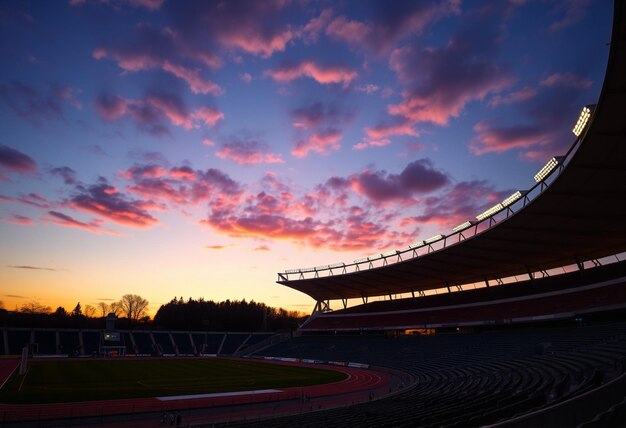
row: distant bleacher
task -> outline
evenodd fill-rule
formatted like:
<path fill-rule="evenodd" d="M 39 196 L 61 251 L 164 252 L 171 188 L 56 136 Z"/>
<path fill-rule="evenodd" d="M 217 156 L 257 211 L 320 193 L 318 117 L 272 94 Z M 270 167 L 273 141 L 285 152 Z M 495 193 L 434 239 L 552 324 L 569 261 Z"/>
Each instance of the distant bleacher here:
<path fill-rule="evenodd" d="M 164 331 L 122 330 L 112 332 L 104 330 L 48 329 L 7 328 L 0 329 L 0 355 L 20 355 L 24 347 L 28 348 L 31 355 L 40 357 L 47 356 L 65 356 L 74 357 L 78 356 L 127 355 L 158 356 L 233 355 L 240 349 L 260 344 L 272 337 L 274 333 L 239 333 L 183 331 L 170 332 Z"/>

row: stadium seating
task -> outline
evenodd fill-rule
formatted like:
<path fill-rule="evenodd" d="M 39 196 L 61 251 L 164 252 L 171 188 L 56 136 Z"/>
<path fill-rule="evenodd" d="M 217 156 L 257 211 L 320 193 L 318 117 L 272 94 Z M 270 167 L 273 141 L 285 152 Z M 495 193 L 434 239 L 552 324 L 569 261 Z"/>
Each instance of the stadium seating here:
<path fill-rule="evenodd" d="M 83 330 L 81 332 L 83 344 L 83 355 L 95 355 L 99 354 L 100 350 L 100 343 L 101 331 L 97 330 Z"/>
<path fill-rule="evenodd" d="M 176 354 L 176 352 L 169 332 L 154 332 L 152 333 L 156 345 L 158 350 L 158 353 L 162 355 L 172 355 Z"/>
<path fill-rule="evenodd" d="M 195 354 L 190 337 L 190 332 L 172 332 L 171 335 L 176 345 L 177 355 L 193 355 Z"/>
<path fill-rule="evenodd" d="M 141 331 L 133 331 L 132 334 L 136 347 L 135 353 L 140 354 L 151 355 L 155 353 L 155 348 L 151 337 L 149 332 Z"/>
<path fill-rule="evenodd" d="M 57 347 L 56 330 L 35 330 L 34 334 L 33 353 L 47 355 L 53 355 L 59 353 L 63 353 L 61 348 Z"/>
<path fill-rule="evenodd" d="M 299 415 L 271 420 L 272 426 L 453 426 L 464 427 L 491 424 L 555 404 L 592 390 L 624 372 L 626 337 L 626 323 L 582 327 L 536 328 L 525 330 L 493 332 L 477 334 L 443 334 L 432 336 L 350 335 L 297 337 L 264 350 L 261 354 L 274 356 L 360 362 L 402 370 L 412 375 L 417 381 L 410 389 L 396 396 L 346 408 Z M 617 406 L 597 417 L 611 420 L 624 410 Z M 264 426 L 268 421 L 246 422 L 241 425 Z"/>
<path fill-rule="evenodd" d="M 75 330 L 59 330 L 59 349 L 61 353 L 66 354 L 70 356 L 74 356 L 84 354 L 84 349 L 81 345 L 80 340 L 80 332 Z"/>

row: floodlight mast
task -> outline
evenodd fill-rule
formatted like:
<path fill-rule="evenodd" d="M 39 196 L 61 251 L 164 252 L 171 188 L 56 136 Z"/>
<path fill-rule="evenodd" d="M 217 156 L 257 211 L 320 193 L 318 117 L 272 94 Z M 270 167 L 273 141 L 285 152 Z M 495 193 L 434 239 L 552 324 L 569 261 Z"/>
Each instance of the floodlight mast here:
<path fill-rule="evenodd" d="M 595 108 L 595 105 L 588 105 L 583 108 L 577 121 L 572 131 L 576 137 L 580 137 L 583 132 L 586 128 L 592 113 Z"/>

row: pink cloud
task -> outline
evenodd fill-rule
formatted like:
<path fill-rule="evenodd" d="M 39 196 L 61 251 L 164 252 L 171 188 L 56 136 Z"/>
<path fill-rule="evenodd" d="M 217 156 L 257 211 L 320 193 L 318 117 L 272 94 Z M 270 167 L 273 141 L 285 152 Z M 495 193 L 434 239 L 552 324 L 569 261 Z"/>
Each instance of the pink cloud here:
<path fill-rule="evenodd" d="M 112 121 L 117 120 L 127 115 L 142 129 L 155 134 L 168 133 L 163 124 L 166 121 L 174 125 L 189 130 L 203 126 L 215 126 L 216 123 L 224 118 L 224 114 L 213 108 L 204 106 L 190 112 L 186 109 L 181 98 L 170 94 L 152 94 L 143 99 L 134 100 L 115 97 L 99 96 L 96 102 L 96 109 L 104 119 Z"/>
<path fill-rule="evenodd" d="M 321 84 L 343 84 L 343 86 L 348 86 L 352 80 L 358 76 L 357 72 L 345 66 L 325 66 L 319 65 L 312 61 L 304 61 L 296 64 L 284 65 L 274 70 L 267 70 L 265 74 L 280 82 L 286 82 L 303 77 L 309 77 Z"/>
<path fill-rule="evenodd" d="M 484 122 L 479 122 L 474 126 L 474 130 L 477 134 L 470 146 L 471 152 L 477 155 L 489 153 L 499 153 L 513 149 L 517 149 L 521 148 L 525 149 L 538 146 L 550 145 L 555 137 L 555 131 L 537 126 L 527 126 L 523 125 L 513 126 L 499 126 Z"/>
<path fill-rule="evenodd" d="M 262 252 L 271 251 L 271 248 L 269 246 L 265 245 L 260 245 L 262 246 L 255 247 L 253 251 L 258 251 Z"/>
<path fill-rule="evenodd" d="M 201 122 L 207 126 L 215 126 L 217 122 L 224 118 L 224 114 L 216 109 L 211 107 L 205 107 L 201 107 L 195 110 L 191 115 L 192 118 Z"/>
<path fill-rule="evenodd" d="M 392 141 L 386 138 L 381 138 L 383 139 L 365 139 L 360 143 L 355 144 L 352 149 L 358 150 L 362 150 L 369 147 L 381 147 L 389 145 Z"/>
<path fill-rule="evenodd" d="M 356 44 L 360 43 L 368 37 L 373 30 L 372 25 L 359 22 L 354 20 L 350 22 L 345 16 L 341 16 L 335 19 L 326 27 L 326 34 L 331 37 L 345 41 L 352 44 Z"/>
<path fill-rule="evenodd" d="M 498 94 L 492 97 L 488 105 L 493 108 L 497 107 L 500 105 L 508 105 L 525 101 L 529 100 L 533 98 L 537 95 L 537 91 L 534 89 L 529 87 L 525 87 L 517 91 L 515 91 L 503 96 Z"/>
<path fill-rule="evenodd" d="M 205 145 L 209 147 L 213 147 L 215 144 L 215 143 L 212 139 L 208 138 L 204 138 L 202 141 L 202 144 Z"/>
<path fill-rule="evenodd" d="M 70 207 L 92 213 L 108 219 L 116 223 L 127 226 L 142 228 L 153 226 L 158 223 L 158 220 L 142 207 L 143 201 L 130 199 L 123 195 L 115 188 L 109 185 L 105 179 L 100 179 L 97 184 L 85 188 L 81 186 L 77 189 L 78 193 L 70 199 Z"/>
<path fill-rule="evenodd" d="M 201 50 L 196 50 L 184 43 L 179 34 L 170 28 L 158 30 L 147 24 L 141 24 L 136 27 L 137 39 L 116 47 L 102 47 L 95 49 L 92 53 L 92 57 L 97 60 L 102 60 L 108 58 L 114 60 L 120 68 L 127 72 L 135 72 L 159 69 L 184 81 L 185 81 L 193 93 L 220 95 L 223 91 L 220 86 L 200 76 L 201 69 L 186 66 L 181 63 L 192 59 L 210 68 L 214 68 L 221 65 L 220 61 L 212 55 Z"/>
<path fill-rule="evenodd" d="M 168 61 L 166 61 L 161 65 L 162 69 L 185 81 L 193 92 L 197 94 L 208 94 L 219 95 L 223 92 L 219 85 L 218 85 L 213 82 L 203 79 L 199 76 L 200 70 L 198 69 L 189 69 L 179 65 L 172 64 Z"/>
<path fill-rule="evenodd" d="M 476 100 L 482 100 L 489 94 L 496 93 L 512 85 L 515 80 L 514 76 L 504 67 L 497 64 L 495 60 L 498 52 L 496 41 L 499 35 L 493 34 L 490 26 L 475 26 L 455 35 L 444 47 L 420 49 L 414 46 L 407 46 L 393 51 L 390 60 L 390 66 L 396 73 L 400 81 L 410 86 L 403 93 L 402 103 L 388 105 L 388 112 L 412 122 L 429 122 L 439 125 L 446 125 L 451 118 L 458 117 L 467 103 Z"/>
<path fill-rule="evenodd" d="M 290 153 L 294 156 L 300 158 L 306 157 L 311 152 L 315 152 L 324 155 L 329 154 L 330 150 L 338 150 L 340 147 L 340 141 L 342 137 L 342 133 L 338 130 L 332 128 L 327 130 L 314 133 L 310 135 L 306 138 L 297 142 Z"/>
<path fill-rule="evenodd" d="M 284 163 L 281 154 L 267 153 L 268 147 L 266 145 L 253 140 L 239 139 L 234 139 L 230 142 L 224 143 L 215 154 L 222 159 L 229 159 L 241 164 L 277 163 Z"/>
<path fill-rule="evenodd" d="M 589 79 L 577 76 L 572 73 L 567 72 L 565 73 L 556 73 L 552 74 L 541 81 L 540 84 L 547 87 L 564 86 L 576 88 L 581 89 L 587 89 L 594 83 Z"/>
<path fill-rule="evenodd" d="M 302 32 L 304 38 L 306 42 L 311 43 L 315 43 L 318 39 L 320 34 L 326 27 L 330 21 L 333 13 L 331 9 L 328 8 L 323 10 L 318 17 L 312 19 L 303 27 Z"/>
<path fill-rule="evenodd" d="M 187 166 L 183 166 L 179 167 L 174 167 L 169 170 L 170 177 L 181 180 L 194 181 L 196 178 L 196 173 L 191 167 Z"/>
<path fill-rule="evenodd" d="M 405 120 L 397 123 L 391 124 L 380 124 L 375 126 L 371 128 L 366 128 L 365 131 L 367 135 L 370 139 L 379 140 L 383 140 L 390 136 L 419 136 L 420 134 L 413 127 L 411 123 Z"/>
<path fill-rule="evenodd" d="M 106 229 L 102 228 L 102 221 L 97 220 L 87 223 L 79 221 L 68 215 L 55 211 L 48 211 L 48 215 L 51 216 L 45 221 L 62 226 L 74 228 L 78 228 L 89 232 L 99 234 L 104 233 L 113 234 L 117 234 L 116 232 Z"/>
<path fill-rule="evenodd" d="M 226 46 L 238 48 L 248 53 L 260 56 L 264 58 L 268 58 L 276 52 L 283 52 L 287 44 L 295 37 L 294 31 L 287 29 L 279 33 L 268 35 L 257 32 L 255 28 L 243 27 L 238 27 L 232 31 L 223 33 L 218 36 L 221 43 Z"/>
<path fill-rule="evenodd" d="M 11 217 L 7 218 L 0 218 L 0 220 L 4 221 L 4 222 L 17 225 L 30 226 L 35 224 L 33 220 L 31 218 L 21 215 L 17 214 L 13 214 Z"/>

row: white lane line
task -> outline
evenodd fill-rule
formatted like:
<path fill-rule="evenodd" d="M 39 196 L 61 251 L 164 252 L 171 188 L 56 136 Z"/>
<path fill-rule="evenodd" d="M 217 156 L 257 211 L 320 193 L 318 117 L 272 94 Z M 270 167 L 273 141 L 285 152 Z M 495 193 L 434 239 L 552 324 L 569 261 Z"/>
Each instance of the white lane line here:
<path fill-rule="evenodd" d="M 260 394 L 282 392 L 281 390 L 275 389 L 267 389 L 263 390 L 240 391 L 232 392 L 216 393 L 202 394 L 186 395 L 172 396 L 156 397 L 157 400 L 163 401 L 182 400 L 189 399 L 204 398 L 225 397 L 247 395 L 255 395 Z"/>

